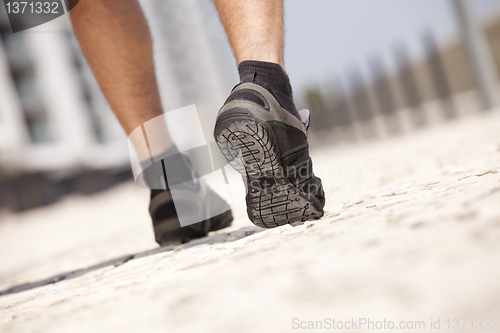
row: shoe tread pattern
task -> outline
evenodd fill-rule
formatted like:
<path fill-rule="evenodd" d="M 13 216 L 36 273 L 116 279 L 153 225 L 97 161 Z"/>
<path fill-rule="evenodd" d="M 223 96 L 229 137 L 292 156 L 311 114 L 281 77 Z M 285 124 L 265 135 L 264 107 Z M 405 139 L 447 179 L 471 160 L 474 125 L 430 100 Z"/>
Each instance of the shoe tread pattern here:
<path fill-rule="evenodd" d="M 273 132 L 268 124 L 257 120 L 248 113 L 244 115 L 240 112 L 234 112 L 231 116 L 221 117 L 216 124 L 215 135 L 216 141 L 222 153 L 234 169 L 242 175 L 247 184 L 247 210 L 250 220 L 259 227 L 270 228 L 281 226 L 286 224 L 299 225 L 308 220 L 321 218 L 322 214 L 309 199 L 308 195 L 298 190 L 286 177 L 281 166 L 280 156 Z"/>

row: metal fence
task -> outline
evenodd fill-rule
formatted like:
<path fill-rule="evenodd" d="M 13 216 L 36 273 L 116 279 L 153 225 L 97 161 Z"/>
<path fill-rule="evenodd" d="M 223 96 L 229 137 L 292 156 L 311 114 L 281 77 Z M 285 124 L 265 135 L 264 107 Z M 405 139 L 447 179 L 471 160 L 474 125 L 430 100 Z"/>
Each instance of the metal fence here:
<path fill-rule="evenodd" d="M 411 61 L 406 45 L 401 42 L 393 47 L 393 61 L 397 70 L 390 72 L 380 55 L 373 55 L 366 63 L 369 75 L 365 76 L 360 68 L 351 68 L 345 74 L 336 76 L 329 82 L 324 82 L 308 87 L 304 93 L 304 106 L 310 109 L 312 113 L 311 130 L 315 139 L 326 144 L 370 139 L 395 135 L 459 117 L 480 110 L 488 110 L 498 104 L 500 92 L 498 77 L 500 73 L 500 17 L 483 28 L 473 21 L 462 0 L 453 0 L 462 29 L 462 37 L 453 44 L 439 46 L 432 32 L 428 30 L 422 31 L 420 43 L 426 57 L 418 61 Z"/>

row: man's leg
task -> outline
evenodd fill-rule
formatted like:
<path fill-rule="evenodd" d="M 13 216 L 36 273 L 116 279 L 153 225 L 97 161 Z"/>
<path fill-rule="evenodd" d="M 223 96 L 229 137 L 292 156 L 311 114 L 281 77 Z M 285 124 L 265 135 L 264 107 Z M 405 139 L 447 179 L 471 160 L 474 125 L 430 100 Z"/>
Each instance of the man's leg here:
<path fill-rule="evenodd" d="M 154 68 L 152 42 L 148 26 L 140 6 L 136 0 L 83 0 L 70 12 L 75 32 L 88 62 L 109 104 L 128 135 L 146 122 L 163 114 Z M 152 217 L 156 241 L 162 245 L 184 242 L 194 238 L 205 236 L 210 230 L 216 230 L 230 225 L 232 220 L 230 208 L 220 197 L 208 188 L 202 191 L 204 185 L 200 180 L 198 190 L 188 189 L 184 197 L 188 198 L 184 204 L 194 206 L 207 212 L 208 208 L 197 206 L 210 205 L 211 210 L 217 208 L 225 213 L 206 215 L 206 220 L 181 228 L 170 190 L 152 190 L 149 210 Z M 172 179 L 180 183 L 188 181 L 195 177 L 183 155 L 179 154 L 168 133 L 165 122 L 156 122 L 153 132 L 149 127 L 146 140 L 155 144 L 156 156 L 162 153 L 172 156 L 154 164 L 144 172 L 146 178 L 151 179 L 164 175 L 164 167 L 169 175 L 169 184 Z M 141 149 L 141 142 L 133 142 L 141 161 L 150 161 L 150 152 L 146 149 Z M 177 195 L 183 195 L 182 189 Z"/>
<path fill-rule="evenodd" d="M 238 64 L 246 60 L 253 60 L 274 63 L 278 63 L 284 70 L 284 33 L 283 10 L 283 0 L 247 0 L 243 1 L 227 0 L 214 0 L 221 20 L 224 26 Z"/>
<path fill-rule="evenodd" d="M 292 90 L 288 76 L 284 70 L 284 33 L 283 0 L 248 0 L 244 1 L 222 0 L 214 0 L 237 61 L 240 77 L 243 81 L 244 76 L 254 75 L 256 80 L 262 84 L 271 87 L 274 95 L 286 110 L 298 118 L 300 117 L 294 103 Z"/>
<path fill-rule="evenodd" d="M 234 89 L 224 105 L 219 112 L 214 131 L 214 137 L 226 159 L 238 170 L 243 173 L 244 178 L 247 182 L 247 212 L 251 221 L 258 226 L 270 228 L 286 224 L 297 225 L 307 220 L 316 219 L 322 216 L 325 199 L 321 181 L 313 172 L 307 140 L 307 129 L 309 122 L 309 114 L 307 110 L 298 112 L 293 101 L 293 95 L 288 76 L 284 70 L 283 50 L 284 46 L 283 0 L 214 0 L 237 61 L 241 82 Z"/>
<path fill-rule="evenodd" d="M 128 135 L 135 129 L 151 119 L 163 114 L 154 68 L 151 37 L 147 23 L 138 2 L 133 0 L 122 1 L 112 0 L 83 0 L 70 12 L 74 30 L 84 54 L 110 106 Z M 156 135 L 161 135 L 161 139 L 151 138 L 158 142 L 162 142 L 164 151 L 171 146 L 172 142 L 165 127 Z M 141 160 L 149 159 L 148 151 L 137 150 Z M 148 137 L 156 133 L 148 133 Z"/>

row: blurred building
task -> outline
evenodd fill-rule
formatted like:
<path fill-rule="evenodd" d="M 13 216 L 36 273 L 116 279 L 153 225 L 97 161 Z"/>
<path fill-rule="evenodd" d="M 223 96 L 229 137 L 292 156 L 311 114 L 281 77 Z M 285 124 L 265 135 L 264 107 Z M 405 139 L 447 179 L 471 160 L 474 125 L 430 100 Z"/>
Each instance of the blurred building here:
<path fill-rule="evenodd" d="M 106 102 L 80 50 L 71 28 L 68 15 L 27 31 L 12 34 L 4 6 L 0 6 L 0 207 L 18 211 L 53 202 L 65 194 L 76 192 L 91 193 L 108 187 L 119 181 L 130 178 L 127 138 Z M 215 109 L 205 115 L 205 122 L 211 121 L 231 85 L 231 63 L 220 59 L 230 59 L 216 16 L 210 5 L 197 1 L 160 1 L 147 0 L 141 1 L 153 34 L 159 86 L 165 111 L 196 103 L 201 111 Z"/>

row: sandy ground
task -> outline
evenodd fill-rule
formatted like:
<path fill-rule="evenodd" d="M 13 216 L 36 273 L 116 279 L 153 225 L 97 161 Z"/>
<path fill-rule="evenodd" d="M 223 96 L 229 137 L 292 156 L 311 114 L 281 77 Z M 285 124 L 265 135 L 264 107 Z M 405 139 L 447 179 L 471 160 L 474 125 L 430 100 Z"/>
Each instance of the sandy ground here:
<path fill-rule="evenodd" d="M 131 184 L 121 185 L 107 192 L 90 197 L 72 197 L 54 205 L 19 215 L 2 214 L 0 224 L 0 291 L 22 284 L 39 281 L 64 273 L 69 277 L 59 282 L 0 297 L 0 332 L 288 332 L 313 320 L 328 323 L 332 319 L 352 322 L 364 318 L 374 321 L 410 322 L 423 321 L 427 330 L 431 331 L 430 321 L 440 320 L 440 331 L 448 331 L 447 319 L 461 318 L 489 320 L 500 319 L 500 109 L 490 113 L 471 116 L 397 138 L 314 151 L 315 168 L 324 180 L 328 195 L 325 218 L 294 228 L 287 226 L 269 230 L 256 228 L 246 219 L 243 204 L 235 207 L 236 221 L 231 228 L 174 248 L 156 249 L 147 212 L 147 192 Z M 459 332 L 471 331 L 470 320 L 463 329 L 461 320 Z M 103 263 L 102 267 L 84 271 L 76 270 Z M 373 331 L 364 326 L 358 331 Z"/>

